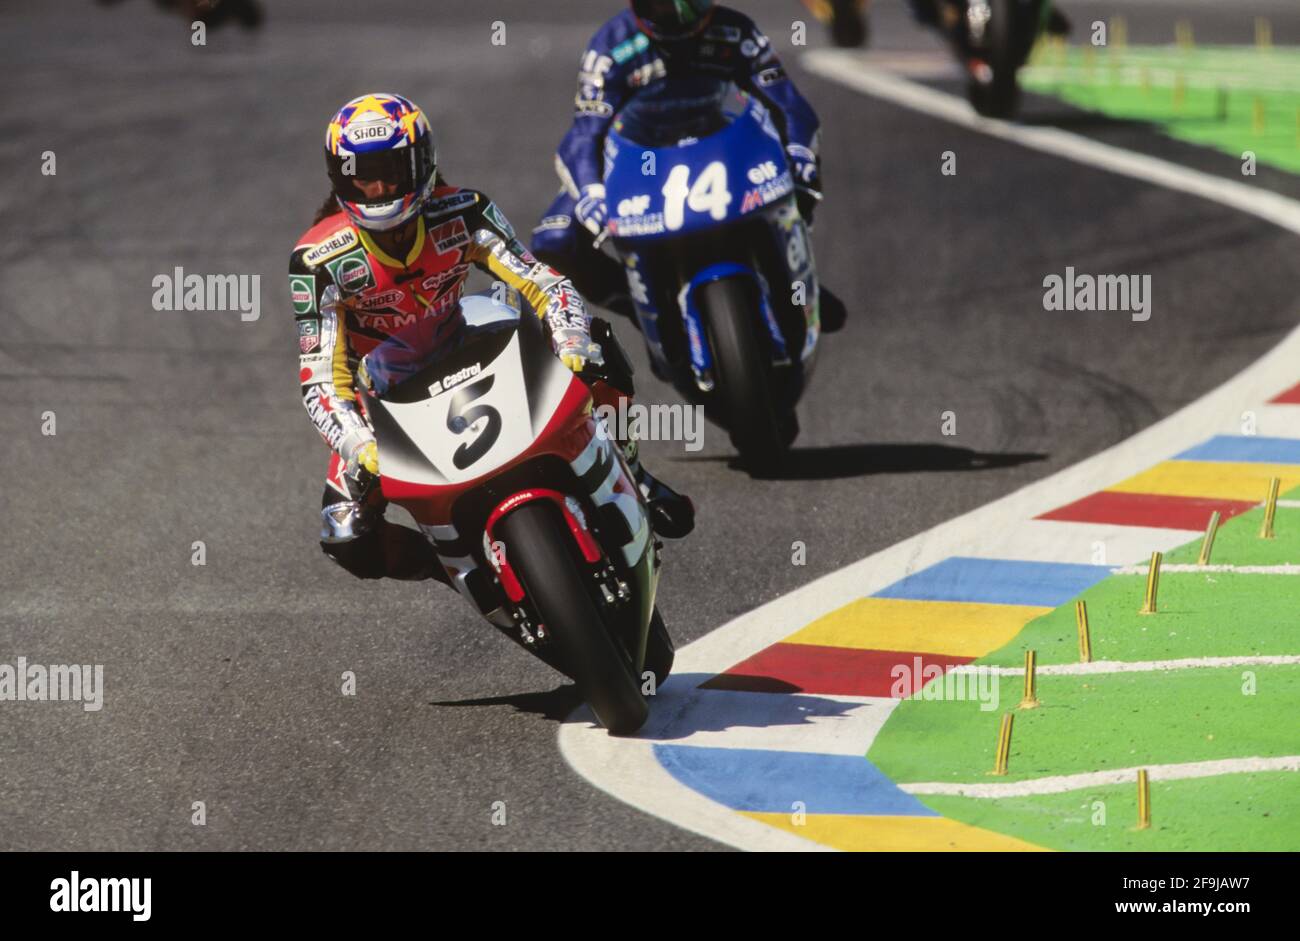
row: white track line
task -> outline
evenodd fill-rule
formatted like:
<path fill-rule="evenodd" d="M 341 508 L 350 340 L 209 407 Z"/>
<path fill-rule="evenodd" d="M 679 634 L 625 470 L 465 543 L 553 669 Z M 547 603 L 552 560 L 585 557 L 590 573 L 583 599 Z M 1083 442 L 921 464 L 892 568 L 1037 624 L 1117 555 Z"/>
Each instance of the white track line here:
<path fill-rule="evenodd" d="M 1288 576 L 1300 575 L 1300 564 L 1258 565 L 1247 565 L 1209 564 L 1205 565 L 1189 564 L 1161 564 L 1160 569 L 1161 574 L 1172 573 L 1227 573 L 1277 575 Z M 1148 575 L 1149 565 L 1128 565 L 1111 570 L 1113 575 Z"/>
<path fill-rule="evenodd" d="M 1093 493 L 1203 441 L 1215 429 L 1238 426 L 1245 411 L 1261 412 L 1268 399 L 1296 383 L 1300 351 L 1299 327 L 1247 369 L 1194 402 L 1122 442 L 1067 469 L 827 575 L 736 618 L 678 651 L 676 673 L 716 674 L 780 640 L 808 622 L 955 554 L 955 546 L 967 546 L 1011 523 L 1026 520 Z M 657 761 L 651 747 L 657 740 L 651 732 L 628 738 L 613 738 L 593 723 L 590 712 L 583 706 L 561 726 L 557 739 L 564 758 L 589 782 L 618 799 L 690 831 L 747 850 L 825 850 L 823 846 L 742 816 L 679 783 Z M 1300 234 L 1300 202 L 1253 190 L 1149 157 L 1141 157 L 1101 145 L 1059 152 L 1041 136 L 1033 138 L 1037 149 L 1227 204 Z M 900 80 L 849 85 L 870 94 L 878 87 L 889 89 L 886 98 L 907 86 L 921 93 L 898 102 L 932 114 L 940 94 Z M 984 130 L 994 125 L 1014 131 L 1027 130 L 974 117 L 964 102 L 949 97 L 938 116 Z M 988 131 L 1025 144 L 1013 133 Z M 1074 135 L 1054 132 L 1073 141 Z"/>
<path fill-rule="evenodd" d="M 975 534 L 968 545 L 956 547 L 953 554 L 986 558 L 1116 566 L 1137 564 L 1148 559 L 1153 551 L 1167 552 L 1184 545 L 1201 536 L 1201 531 L 1141 527 L 1069 521 L 1027 519 L 1020 521 L 1008 521 L 998 532 Z"/>
<path fill-rule="evenodd" d="M 965 783 L 931 782 L 899 785 L 903 791 L 916 795 L 944 795 L 983 798 L 998 798 L 1053 794 L 1094 787 L 1135 782 L 1139 767 L 1107 771 L 1045 777 L 1017 782 L 997 782 Z M 1247 758 L 1146 766 L 1150 781 L 1167 781 L 1199 778 L 1230 774 L 1265 772 L 1300 772 L 1300 755 L 1268 758 Z"/>
<path fill-rule="evenodd" d="M 1300 205 L 1288 197 L 1100 142 L 1055 128 L 1022 125 L 978 116 L 965 101 L 865 64 L 861 53 L 838 50 L 817 50 L 804 54 L 801 65 L 813 73 L 862 92 L 965 127 L 1045 153 L 1198 196 L 1253 215 L 1300 234 Z"/>
<path fill-rule="evenodd" d="M 1262 437 L 1296 437 L 1300 434 L 1300 411 L 1294 404 L 1276 404 L 1270 403 L 1257 406 L 1251 410 L 1251 415 L 1225 416 L 1225 420 L 1213 430 L 1219 434 L 1240 435 L 1252 433 Z M 1250 426 L 1246 421 L 1249 417 Z"/>
<path fill-rule="evenodd" d="M 1095 661 L 1083 663 L 1036 665 L 1035 675 L 1062 676 L 1116 674 L 1120 673 L 1170 671 L 1189 669 L 1252 666 L 1300 665 L 1300 655 L 1246 655 L 1242 656 L 1187 658 L 1152 661 Z M 1023 676 L 1024 667 L 994 667 L 978 665 L 964 665 L 947 670 L 945 675 L 987 673 L 1002 676 Z"/>

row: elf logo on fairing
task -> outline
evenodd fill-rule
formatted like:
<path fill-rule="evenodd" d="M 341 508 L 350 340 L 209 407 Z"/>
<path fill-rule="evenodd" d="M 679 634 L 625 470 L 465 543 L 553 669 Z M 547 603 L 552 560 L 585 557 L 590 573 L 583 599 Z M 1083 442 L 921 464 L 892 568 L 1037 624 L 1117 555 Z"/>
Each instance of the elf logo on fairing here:
<path fill-rule="evenodd" d="M 151 878 L 81 878 L 78 870 L 73 870 L 68 878 L 55 878 L 50 884 L 51 891 L 50 908 L 52 912 L 130 912 L 135 922 L 149 921 L 151 914 Z"/>
<path fill-rule="evenodd" d="M 644 215 L 648 210 L 651 200 L 650 195 L 638 195 L 621 200 L 617 206 L 617 215 L 621 217 Z"/>
<path fill-rule="evenodd" d="M 429 392 L 432 397 L 448 391 L 471 378 L 479 375 L 481 371 L 481 363 L 475 363 L 445 377 L 429 386 Z"/>
<path fill-rule="evenodd" d="M 747 177 L 753 185 L 760 185 L 765 182 L 773 180 L 777 177 L 779 172 L 776 164 L 772 161 L 766 161 L 748 170 Z"/>

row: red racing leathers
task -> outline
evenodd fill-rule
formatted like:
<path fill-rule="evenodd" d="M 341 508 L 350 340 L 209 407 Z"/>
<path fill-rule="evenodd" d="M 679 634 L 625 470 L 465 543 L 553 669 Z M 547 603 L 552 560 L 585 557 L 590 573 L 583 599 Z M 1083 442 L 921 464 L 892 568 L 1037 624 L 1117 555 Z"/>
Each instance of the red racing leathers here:
<path fill-rule="evenodd" d="M 416 240 L 405 258 L 390 257 L 341 211 L 322 220 L 301 237 L 290 259 L 289 281 L 299 343 L 299 374 L 303 403 L 318 432 L 332 450 L 323 503 L 323 544 L 348 542 L 372 530 L 383 505 L 377 490 L 347 474 L 348 459 L 374 438 L 354 390 L 359 359 L 394 332 L 420 337 L 433 348 L 457 335 L 461 322 L 458 305 L 472 263 L 521 293 L 543 320 L 557 350 L 575 343 L 582 350 L 590 343 L 590 321 L 583 300 L 566 278 L 528 253 L 499 209 L 482 192 L 440 185 L 417 217 Z"/>

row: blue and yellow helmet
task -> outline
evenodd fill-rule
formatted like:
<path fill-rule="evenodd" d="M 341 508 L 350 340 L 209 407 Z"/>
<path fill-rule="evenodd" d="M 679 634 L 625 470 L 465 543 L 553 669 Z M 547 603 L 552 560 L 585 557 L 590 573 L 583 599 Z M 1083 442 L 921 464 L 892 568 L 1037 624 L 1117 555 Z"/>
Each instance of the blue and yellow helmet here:
<path fill-rule="evenodd" d="M 437 173 L 436 146 L 431 128 L 421 110 L 405 97 L 386 93 L 372 93 L 355 98 L 340 108 L 328 124 L 325 141 L 325 155 L 333 192 L 341 207 L 357 225 L 370 230 L 392 229 L 412 218 L 434 189 Z"/>

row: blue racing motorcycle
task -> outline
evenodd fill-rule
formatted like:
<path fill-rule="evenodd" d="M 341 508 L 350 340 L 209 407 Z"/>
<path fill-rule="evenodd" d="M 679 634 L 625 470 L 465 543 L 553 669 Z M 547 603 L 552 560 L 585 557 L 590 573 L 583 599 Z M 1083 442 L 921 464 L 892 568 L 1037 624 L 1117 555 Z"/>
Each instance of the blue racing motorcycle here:
<path fill-rule="evenodd" d="M 795 409 L 813 368 L 820 329 L 818 284 L 808 232 L 795 203 L 793 181 L 778 131 L 765 105 L 727 81 L 697 77 L 665 80 L 634 97 L 616 117 L 605 143 L 605 183 L 610 215 L 607 231 L 623 263 L 654 374 L 671 383 L 689 400 L 703 405 L 708 418 L 726 428 L 746 464 L 754 469 L 778 460 L 798 433 Z"/>

